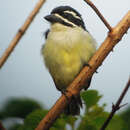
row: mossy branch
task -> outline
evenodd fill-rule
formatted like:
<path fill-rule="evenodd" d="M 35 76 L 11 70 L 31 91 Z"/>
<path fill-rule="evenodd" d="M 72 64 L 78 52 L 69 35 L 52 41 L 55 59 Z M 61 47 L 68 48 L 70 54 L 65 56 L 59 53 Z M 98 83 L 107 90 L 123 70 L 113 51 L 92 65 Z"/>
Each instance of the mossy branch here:
<path fill-rule="evenodd" d="M 18 31 L 14 38 L 12 40 L 8 47 L 5 51 L 0 59 L 0 69 L 2 67 L 11 53 L 14 49 L 16 45 L 17 45 L 19 41 L 22 37 L 26 31 L 36 15 L 39 11 L 41 7 L 46 0 L 39 0 L 39 1 L 36 5 L 35 7 L 30 14 L 23 25 Z"/>
<path fill-rule="evenodd" d="M 66 95 L 68 98 L 65 97 L 65 95 L 62 95 L 55 104 L 50 110 L 46 116 L 41 121 L 35 130 L 48 130 L 56 119 L 62 113 L 64 109 L 71 99 L 73 95 L 78 95 L 80 91 L 81 90 L 83 85 L 87 79 L 88 79 L 95 73 L 97 69 L 102 63 L 107 56 L 113 49 L 116 44 L 121 40 L 123 36 L 128 30 L 130 26 L 130 10 L 119 23 L 109 32 L 107 37 L 105 40 L 96 52 L 89 62 L 89 65 L 92 67 L 84 67 L 80 73 L 68 87 L 66 94 Z"/>

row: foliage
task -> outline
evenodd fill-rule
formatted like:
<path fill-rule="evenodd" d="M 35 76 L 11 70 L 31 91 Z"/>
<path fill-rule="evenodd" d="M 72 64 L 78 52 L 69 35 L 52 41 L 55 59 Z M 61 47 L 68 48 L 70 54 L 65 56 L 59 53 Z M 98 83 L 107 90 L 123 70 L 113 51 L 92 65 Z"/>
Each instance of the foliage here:
<path fill-rule="evenodd" d="M 104 122 L 107 118 L 109 114 L 109 113 L 104 110 L 104 109 L 106 105 L 107 104 L 104 104 L 101 106 L 98 105 L 99 100 L 103 97 L 100 95 L 99 94 L 96 90 L 90 90 L 86 92 L 83 92 L 81 95 L 83 100 L 85 104 L 85 114 L 82 116 L 81 121 L 79 125 L 78 130 L 99 130 L 103 124 Z M 118 129 L 119 130 L 123 130 L 122 127 L 123 129 L 124 122 L 121 118 L 116 115 L 116 116 L 113 117 L 113 118 L 106 129 L 107 130 L 114 130 Z"/>
<path fill-rule="evenodd" d="M 34 130 L 40 121 L 46 114 L 48 111 L 46 110 L 38 109 L 34 111 L 27 116 L 24 121 L 24 124 L 17 129 L 18 130 Z"/>
<path fill-rule="evenodd" d="M 15 130 L 34 130 L 40 121 L 46 114 L 48 112 L 47 110 L 39 109 L 29 114 L 24 121 L 24 125 L 21 126 L 17 129 Z M 65 128 L 67 123 L 73 126 L 74 126 L 74 123 L 77 118 L 75 117 L 63 115 L 61 115 L 60 118 L 59 117 L 50 129 L 51 130 L 60 130 L 60 129 L 64 130 L 67 128 Z"/>
<path fill-rule="evenodd" d="M 70 116 L 65 115 L 63 114 L 58 118 L 50 129 L 51 130 L 64 130 L 68 129 L 66 127 L 67 123 L 70 127 L 71 125 L 72 130 L 99 130 L 110 113 L 106 112 L 104 108 L 105 108 L 106 104 L 103 104 L 101 107 L 98 103 L 102 97 L 96 90 L 89 90 L 81 93 L 81 96 L 84 103 L 84 114 L 83 114 L 80 116 L 75 117 L 70 115 Z M 23 125 L 21 125 L 17 124 L 10 128 L 10 130 L 34 130 L 37 126 L 41 120 L 46 114 L 48 111 L 47 109 L 43 108 L 35 101 L 28 99 L 26 99 L 26 101 L 22 99 L 12 99 L 11 101 L 6 104 L 4 108 L 6 108 L 4 112 L 5 113 L 10 113 L 5 115 L 4 116 L 4 117 L 11 116 L 15 117 L 16 115 L 25 119 Z M 115 115 L 111 121 L 106 129 L 107 130 L 117 130 L 115 129 L 122 130 L 129 130 L 130 128 L 130 127 L 127 128 L 126 122 L 128 121 L 130 125 L 130 120 L 127 115 L 130 117 L 130 108 L 129 110 L 119 115 Z M 18 111 L 22 111 L 23 112 L 18 112 Z M 31 104 L 29 105 L 26 104 Z M 16 107 L 14 108 L 11 107 Z M 8 109 L 10 108 L 11 110 Z M 30 112 L 29 110 L 30 108 Z"/>
<path fill-rule="evenodd" d="M 87 107 L 86 111 L 87 110 L 89 110 L 89 108 L 90 108 L 98 103 L 98 102 L 102 96 L 98 94 L 99 93 L 95 90 L 88 90 L 90 91 L 85 91 L 81 93 L 81 96 Z"/>
<path fill-rule="evenodd" d="M 12 128 L 11 126 L 9 130 L 16 130 L 23 125 L 19 124 L 16 124 L 12 126 Z"/>
<path fill-rule="evenodd" d="M 0 113 L 0 119 L 2 119 L 10 117 L 14 117 L 25 118 L 28 114 L 32 112 L 33 110 L 42 108 L 40 104 L 36 101 L 31 99 L 23 98 L 13 98 L 9 100 L 8 100 L 2 109 Z"/>
<path fill-rule="evenodd" d="M 129 130 L 130 130 L 130 105 L 125 111 L 121 112 L 119 116 L 126 122 L 128 122 L 125 124 L 126 128 L 124 129 Z"/>

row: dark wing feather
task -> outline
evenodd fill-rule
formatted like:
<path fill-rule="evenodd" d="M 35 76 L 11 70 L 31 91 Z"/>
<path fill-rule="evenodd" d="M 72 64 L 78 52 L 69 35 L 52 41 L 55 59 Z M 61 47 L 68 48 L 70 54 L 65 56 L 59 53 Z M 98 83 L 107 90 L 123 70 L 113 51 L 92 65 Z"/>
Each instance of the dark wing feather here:
<path fill-rule="evenodd" d="M 49 29 L 44 33 L 45 36 L 45 38 L 46 40 L 50 31 Z"/>

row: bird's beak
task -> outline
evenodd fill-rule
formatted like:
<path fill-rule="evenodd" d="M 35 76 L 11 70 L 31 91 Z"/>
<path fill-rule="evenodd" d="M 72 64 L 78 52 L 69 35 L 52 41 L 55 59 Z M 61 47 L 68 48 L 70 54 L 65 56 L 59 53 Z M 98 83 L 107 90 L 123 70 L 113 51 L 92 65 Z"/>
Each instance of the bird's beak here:
<path fill-rule="evenodd" d="M 51 21 L 52 17 L 53 18 L 52 14 L 50 15 L 48 15 L 43 18 L 47 20 L 47 21 Z"/>
<path fill-rule="evenodd" d="M 44 18 L 51 23 L 55 23 L 55 22 L 59 21 L 59 17 L 58 19 L 54 14 L 51 14 L 44 17 Z"/>

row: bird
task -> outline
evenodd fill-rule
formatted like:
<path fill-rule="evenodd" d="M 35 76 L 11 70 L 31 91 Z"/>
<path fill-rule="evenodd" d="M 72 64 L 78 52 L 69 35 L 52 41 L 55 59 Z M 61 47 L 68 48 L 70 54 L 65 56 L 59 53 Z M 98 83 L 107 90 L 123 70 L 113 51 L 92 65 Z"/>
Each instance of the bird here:
<path fill-rule="evenodd" d="M 50 14 L 45 16 L 44 19 L 50 23 L 50 29 L 48 29 L 45 33 L 45 42 L 42 47 L 41 51 L 44 61 L 45 65 L 47 68 L 49 72 L 52 77 L 56 87 L 61 93 L 65 92 L 68 86 L 75 78 L 79 73 L 84 66 L 87 65 L 90 59 L 94 54 L 96 51 L 97 45 L 96 41 L 88 31 L 85 26 L 85 24 L 80 13 L 75 9 L 71 7 L 66 5 L 67 6 L 60 6 L 53 9 Z M 72 97 L 71 101 L 66 107 L 64 111 L 65 114 L 74 116 L 80 114 L 80 109 L 82 106 L 82 102 L 81 98 L 79 93 L 79 95 L 75 96 Z"/>

